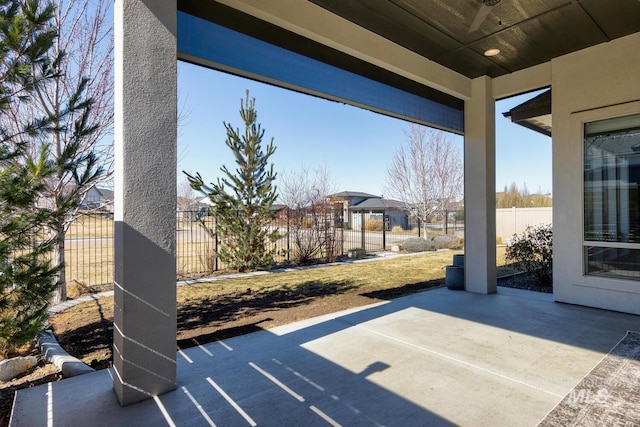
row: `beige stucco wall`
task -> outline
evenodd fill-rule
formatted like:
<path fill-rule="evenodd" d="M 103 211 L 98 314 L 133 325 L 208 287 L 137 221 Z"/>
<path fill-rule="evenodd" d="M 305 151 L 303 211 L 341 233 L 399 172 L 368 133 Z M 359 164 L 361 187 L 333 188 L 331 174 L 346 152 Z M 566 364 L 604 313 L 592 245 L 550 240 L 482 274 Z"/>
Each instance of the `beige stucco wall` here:
<path fill-rule="evenodd" d="M 640 34 L 635 34 L 552 60 L 553 113 L 553 181 L 554 209 L 553 215 L 554 233 L 554 299 L 558 301 L 640 314 L 640 282 L 584 276 L 583 271 L 583 199 L 583 152 L 582 148 L 583 124 L 590 121 L 640 112 L 640 54 Z"/>

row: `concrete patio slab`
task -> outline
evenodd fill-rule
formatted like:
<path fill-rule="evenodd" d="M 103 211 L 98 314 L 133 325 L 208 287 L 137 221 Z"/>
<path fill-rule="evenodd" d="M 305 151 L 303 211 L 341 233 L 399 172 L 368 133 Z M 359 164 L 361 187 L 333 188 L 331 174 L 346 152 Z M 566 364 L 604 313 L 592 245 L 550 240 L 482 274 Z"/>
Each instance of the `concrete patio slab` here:
<path fill-rule="evenodd" d="M 11 426 L 73 425 L 112 426 L 144 425 L 293 426 L 333 426 L 513 425 L 534 426 L 569 392 L 629 330 L 640 330 L 640 316 L 554 303 L 550 295 L 500 288 L 499 294 L 483 295 L 440 289 L 259 332 L 178 352 L 178 390 L 125 408 L 119 406 L 112 388 L 112 371 L 106 370 L 17 392 Z"/>

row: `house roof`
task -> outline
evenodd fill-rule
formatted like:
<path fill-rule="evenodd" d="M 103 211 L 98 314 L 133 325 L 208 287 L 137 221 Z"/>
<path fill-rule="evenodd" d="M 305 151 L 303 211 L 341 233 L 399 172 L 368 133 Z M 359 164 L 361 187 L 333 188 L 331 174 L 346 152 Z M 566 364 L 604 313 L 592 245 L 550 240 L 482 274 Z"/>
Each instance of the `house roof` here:
<path fill-rule="evenodd" d="M 275 204 L 275 203 L 271 206 L 270 210 L 274 211 L 278 211 L 284 209 L 285 209 L 288 207 L 284 204 Z"/>
<path fill-rule="evenodd" d="M 552 93 L 550 89 L 503 113 L 503 116 L 510 119 L 514 123 L 518 124 L 547 136 L 551 136 L 552 130 L 552 120 L 551 107 Z"/>
<path fill-rule="evenodd" d="M 114 191 L 109 189 L 103 188 L 97 188 L 96 186 L 96 190 L 101 194 L 103 199 L 114 201 Z"/>
<path fill-rule="evenodd" d="M 374 198 L 370 198 L 365 200 L 358 204 L 351 207 L 352 210 L 405 210 L 407 206 L 403 202 L 395 200 L 390 199 Z"/>
<path fill-rule="evenodd" d="M 364 198 L 368 199 L 373 198 L 380 198 L 380 196 L 375 195 L 367 193 L 354 191 L 343 191 L 341 192 L 329 195 L 330 198 Z"/>

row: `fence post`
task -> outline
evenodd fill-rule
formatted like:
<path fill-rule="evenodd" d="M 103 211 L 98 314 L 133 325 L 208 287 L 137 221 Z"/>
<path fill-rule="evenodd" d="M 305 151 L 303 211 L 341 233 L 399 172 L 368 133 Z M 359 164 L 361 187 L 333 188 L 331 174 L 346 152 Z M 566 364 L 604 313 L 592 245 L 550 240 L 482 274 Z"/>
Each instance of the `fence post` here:
<path fill-rule="evenodd" d="M 287 206 L 287 260 L 289 263 L 290 259 L 290 210 Z"/>
<path fill-rule="evenodd" d="M 341 255 L 344 256 L 344 234 L 345 224 L 343 220 L 341 230 Z"/>
<path fill-rule="evenodd" d="M 215 229 L 214 236 L 214 240 L 215 260 L 214 271 L 218 271 L 219 270 L 218 259 L 218 251 L 219 247 L 218 243 L 219 243 L 218 239 L 217 226 L 217 220 L 214 216 L 214 231 Z"/>
<path fill-rule="evenodd" d="M 444 229 L 445 235 L 448 235 L 448 212 L 446 209 L 444 215 L 445 215 L 444 220 Z"/>
<path fill-rule="evenodd" d="M 422 237 L 421 236 L 421 222 L 419 218 L 418 219 L 418 238 Z"/>
<path fill-rule="evenodd" d="M 190 212 L 189 217 L 189 232 L 190 236 L 191 254 L 194 247 L 198 247 L 198 252 L 202 252 L 200 248 L 200 243 L 196 244 L 195 245 L 194 229 L 194 225 L 198 224 L 194 220 L 195 212 Z M 182 242 L 183 248 L 181 253 L 186 254 L 186 250 L 189 246 L 185 244 L 184 240 L 185 240 L 183 235 Z M 189 273 L 194 273 L 192 268 L 189 265 Z M 197 215 L 196 218 L 197 221 Z M 185 258 L 188 259 L 190 258 Z"/>
<path fill-rule="evenodd" d="M 386 250 L 386 233 L 387 227 L 385 211 L 384 209 L 382 212 L 382 219 L 383 217 L 382 224 L 382 231 L 383 235 L 382 238 L 382 242 L 383 250 Z"/>
<path fill-rule="evenodd" d="M 362 249 L 364 249 L 366 253 L 365 229 L 365 213 L 363 209 L 361 212 L 361 243 Z"/>

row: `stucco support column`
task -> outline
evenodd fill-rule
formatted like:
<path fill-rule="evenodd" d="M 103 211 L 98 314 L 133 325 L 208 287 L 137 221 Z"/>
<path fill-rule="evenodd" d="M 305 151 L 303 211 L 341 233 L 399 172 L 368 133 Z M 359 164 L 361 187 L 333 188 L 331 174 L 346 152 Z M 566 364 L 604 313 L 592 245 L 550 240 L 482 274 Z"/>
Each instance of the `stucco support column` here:
<path fill-rule="evenodd" d="M 115 203 L 114 208 L 115 230 L 115 248 L 114 379 L 114 390 L 121 405 L 127 405 L 172 390 L 176 388 L 176 160 L 177 127 L 176 0 L 116 0 L 114 5 L 115 67 Z"/>
<path fill-rule="evenodd" d="M 472 98 L 465 102 L 464 174 L 465 244 L 465 289 L 470 292 L 485 293 L 496 293 L 496 246 L 495 242 L 496 226 L 495 195 L 495 104 L 492 94 L 491 78 L 482 77 L 472 80 Z"/>

